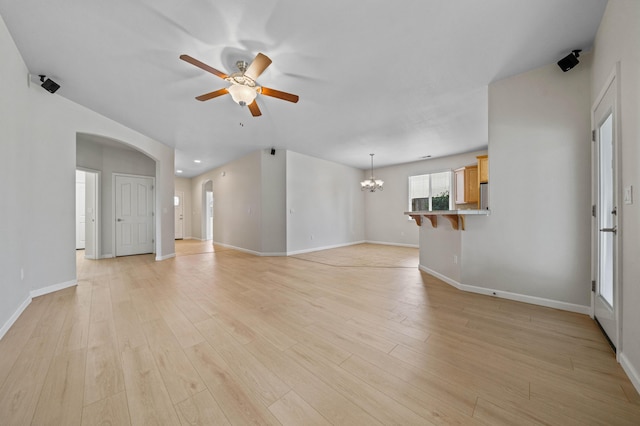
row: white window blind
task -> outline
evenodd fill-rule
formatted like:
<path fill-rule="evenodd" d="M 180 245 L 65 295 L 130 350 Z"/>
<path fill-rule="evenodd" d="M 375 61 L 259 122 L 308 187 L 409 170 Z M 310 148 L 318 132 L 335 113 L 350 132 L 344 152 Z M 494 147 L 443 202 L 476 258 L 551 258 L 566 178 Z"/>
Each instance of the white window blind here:
<path fill-rule="evenodd" d="M 413 176 L 409 176 L 408 187 L 409 198 L 408 202 L 410 211 L 420 211 L 447 210 L 451 209 L 452 201 L 450 196 L 452 183 L 452 173 L 449 169 L 448 171 Z M 434 196 L 436 201 L 434 206 Z"/>

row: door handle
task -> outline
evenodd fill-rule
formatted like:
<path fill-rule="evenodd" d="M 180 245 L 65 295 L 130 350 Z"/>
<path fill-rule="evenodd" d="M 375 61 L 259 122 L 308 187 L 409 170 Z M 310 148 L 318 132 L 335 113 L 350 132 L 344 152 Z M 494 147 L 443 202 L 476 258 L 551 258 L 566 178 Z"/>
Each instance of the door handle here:
<path fill-rule="evenodd" d="M 123 219 L 119 218 L 117 218 L 118 223 L 119 222 L 123 221 Z"/>
<path fill-rule="evenodd" d="M 616 234 L 617 234 L 617 229 L 615 226 L 611 228 L 604 228 L 600 229 L 600 232 L 610 232 Z"/>

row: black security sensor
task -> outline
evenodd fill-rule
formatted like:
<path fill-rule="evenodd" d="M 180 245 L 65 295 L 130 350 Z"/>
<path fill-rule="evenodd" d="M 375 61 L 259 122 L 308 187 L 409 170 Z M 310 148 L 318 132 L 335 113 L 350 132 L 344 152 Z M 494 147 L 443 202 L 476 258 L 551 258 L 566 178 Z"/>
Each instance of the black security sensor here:
<path fill-rule="evenodd" d="M 39 75 L 40 79 L 41 83 L 42 81 L 41 87 L 42 87 L 49 92 L 53 94 L 54 93 L 60 88 L 60 85 L 48 78 L 47 79 L 45 75 Z"/>
<path fill-rule="evenodd" d="M 557 62 L 558 66 L 562 69 L 563 72 L 567 72 L 576 66 L 579 62 L 578 58 L 581 50 L 577 49 L 572 51 L 571 53 L 559 61 Z"/>
<path fill-rule="evenodd" d="M 271 155 L 275 155 L 276 153 L 276 152 L 275 148 L 271 148 Z"/>

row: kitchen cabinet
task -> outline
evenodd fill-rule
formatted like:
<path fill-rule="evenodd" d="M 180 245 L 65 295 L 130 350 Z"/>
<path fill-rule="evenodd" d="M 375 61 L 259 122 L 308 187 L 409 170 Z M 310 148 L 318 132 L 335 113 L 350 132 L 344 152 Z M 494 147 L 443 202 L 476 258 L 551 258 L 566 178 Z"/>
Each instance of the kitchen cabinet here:
<path fill-rule="evenodd" d="M 477 156 L 478 164 L 478 175 L 479 183 L 488 183 L 489 179 L 488 159 L 488 155 Z"/>
<path fill-rule="evenodd" d="M 455 203 L 457 204 L 478 203 L 479 186 L 478 181 L 478 166 L 474 165 L 458 168 L 454 171 L 455 175 Z"/>

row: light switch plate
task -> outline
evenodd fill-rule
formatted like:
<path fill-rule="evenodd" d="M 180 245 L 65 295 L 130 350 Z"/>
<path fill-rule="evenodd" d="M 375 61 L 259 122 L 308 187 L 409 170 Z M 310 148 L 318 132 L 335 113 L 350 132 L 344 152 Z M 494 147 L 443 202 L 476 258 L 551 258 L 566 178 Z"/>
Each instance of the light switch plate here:
<path fill-rule="evenodd" d="M 625 186 L 624 189 L 623 202 L 628 205 L 633 204 L 632 187 L 630 184 L 629 186 Z"/>

